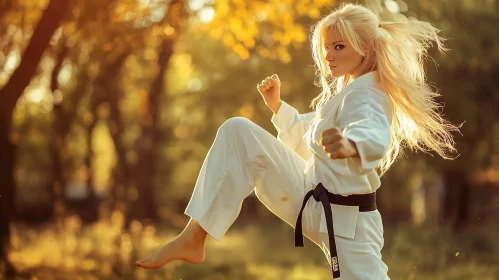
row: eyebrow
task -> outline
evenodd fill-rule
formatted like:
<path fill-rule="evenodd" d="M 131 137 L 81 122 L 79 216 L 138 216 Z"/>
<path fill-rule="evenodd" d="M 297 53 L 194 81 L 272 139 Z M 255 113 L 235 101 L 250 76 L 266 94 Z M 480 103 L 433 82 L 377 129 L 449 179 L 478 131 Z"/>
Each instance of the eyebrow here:
<path fill-rule="evenodd" d="M 332 45 L 333 45 L 340 42 L 345 42 L 341 40 L 339 41 L 337 41 L 331 44 Z M 328 45 L 326 44 L 325 44 L 326 46 Z"/>

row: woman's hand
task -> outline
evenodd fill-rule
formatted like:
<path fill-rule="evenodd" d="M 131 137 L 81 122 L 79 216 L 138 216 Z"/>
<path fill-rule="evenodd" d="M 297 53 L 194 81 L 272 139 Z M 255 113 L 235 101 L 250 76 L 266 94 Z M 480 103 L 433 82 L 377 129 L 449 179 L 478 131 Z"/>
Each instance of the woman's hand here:
<path fill-rule="evenodd" d="M 343 136 L 339 129 L 335 128 L 331 128 L 326 130 L 321 133 L 321 143 L 324 150 L 331 159 L 343 159 L 351 157 L 355 157 L 359 155 L 355 143 L 347 138 L 348 137 Z"/>
<path fill-rule="evenodd" d="M 280 89 L 281 83 L 277 75 L 275 74 L 264 79 L 261 83 L 256 86 L 258 90 L 264 100 L 266 105 L 276 114 L 281 104 L 280 93 Z"/>

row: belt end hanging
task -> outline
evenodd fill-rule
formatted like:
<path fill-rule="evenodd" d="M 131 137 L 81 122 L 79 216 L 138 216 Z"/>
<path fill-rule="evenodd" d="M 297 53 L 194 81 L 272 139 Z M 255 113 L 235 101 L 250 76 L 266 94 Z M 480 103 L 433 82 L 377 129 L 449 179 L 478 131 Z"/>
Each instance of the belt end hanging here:
<path fill-rule="evenodd" d="M 301 236 L 295 235 L 295 247 L 304 247 L 304 243 L 303 236 Z"/>

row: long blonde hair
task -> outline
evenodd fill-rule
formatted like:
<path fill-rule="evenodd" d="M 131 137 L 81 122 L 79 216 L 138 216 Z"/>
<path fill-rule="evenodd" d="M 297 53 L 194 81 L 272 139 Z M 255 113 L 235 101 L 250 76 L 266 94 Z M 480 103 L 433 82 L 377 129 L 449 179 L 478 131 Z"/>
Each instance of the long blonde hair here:
<path fill-rule="evenodd" d="M 370 10 L 360 5 L 350 4 L 344 4 L 319 21 L 312 29 L 312 44 L 313 58 L 316 64 L 316 83 L 323 88 L 321 94 L 312 100 L 311 107 L 319 112 L 328 101 L 357 76 L 376 70 L 379 74 L 379 83 L 391 101 L 392 107 L 391 142 L 388 151 L 381 160 L 378 166 L 382 174 L 387 171 L 399 155 L 401 148 L 406 145 L 413 150 L 420 150 L 426 152 L 433 150 L 446 159 L 450 159 L 447 152 L 455 152 L 454 143 L 451 131 L 459 131 L 457 127 L 445 120 L 439 111 L 441 107 L 433 98 L 441 96 L 429 87 L 426 81 L 426 74 L 424 68 L 424 60 L 427 56 L 427 51 L 434 41 L 442 54 L 447 50 L 443 44 L 444 39 L 438 35 L 439 30 L 427 22 L 415 20 L 409 20 L 402 22 L 380 22 L 378 16 Z M 330 27 L 335 28 L 352 47 L 365 58 L 353 74 L 334 79 L 329 73 L 324 50 L 324 35 Z M 317 113 L 306 136 L 310 139 L 314 126 L 320 119 Z M 363 47 L 366 42 L 372 42 L 371 47 L 365 52 Z"/>

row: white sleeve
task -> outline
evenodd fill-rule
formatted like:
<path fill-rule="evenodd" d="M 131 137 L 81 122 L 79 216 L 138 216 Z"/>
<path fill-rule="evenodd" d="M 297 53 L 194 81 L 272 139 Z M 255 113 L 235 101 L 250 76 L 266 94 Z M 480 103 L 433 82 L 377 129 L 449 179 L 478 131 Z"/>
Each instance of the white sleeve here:
<path fill-rule="evenodd" d="M 345 96 L 343 102 L 343 106 L 339 112 L 338 119 L 341 129 L 346 137 L 355 143 L 360 157 L 352 158 L 348 158 L 348 165 L 352 171 L 360 174 L 364 174 L 375 169 L 387 151 L 391 140 L 390 133 L 391 106 L 387 96 L 381 96 L 368 90 L 362 91 L 352 91 Z"/>
<path fill-rule="evenodd" d="M 309 127 L 310 122 L 314 116 L 314 111 L 306 114 L 301 114 L 294 108 L 285 102 L 283 100 L 277 114 L 273 115 L 271 120 L 278 132 L 278 139 L 296 152 L 306 160 L 308 160 L 313 154 L 308 148 L 304 136 Z"/>

